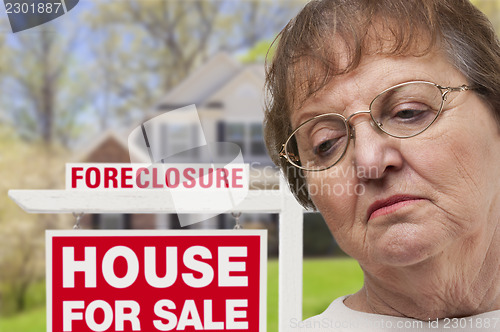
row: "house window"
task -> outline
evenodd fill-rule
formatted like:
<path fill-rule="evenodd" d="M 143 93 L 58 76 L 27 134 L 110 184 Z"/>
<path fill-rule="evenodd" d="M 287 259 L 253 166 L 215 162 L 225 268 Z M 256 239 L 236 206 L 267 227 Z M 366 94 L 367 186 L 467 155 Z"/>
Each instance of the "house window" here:
<path fill-rule="evenodd" d="M 236 144 L 240 146 L 242 153 L 244 156 L 246 151 L 245 146 L 245 141 L 246 131 L 245 124 L 239 123 L 228 123 L 226 126 L 226 130 L 225 134 L 226 134 L 225 140 Z"/>
<path fill-rule="evenodd" d="M 178 124 L 168 124 L 168 133 L 167 137 L 168 149 L 171 154 L 175 154 L 189 150 L 193 147 L 191 140 L 190 133 L 190 126 L 186 125 Z"/>
<path fill-rule="evenodd" d="M 231 142 L 240 146 L 243 156 L 251 157 L 266 156 L 266 150 L 263 139 L 263 131 L 261 123 L 237 123 L 231 122 L 225 124 L 224 128 L 220 126 L 219 130 L 224 130 L 223 140 L 227 142 Z"/>
<path fill-rule="evenodd" d="M 155 142 L 160 145 L 161 155 L 165 158 L 172 156 L 174 156 L 182 162 L 189 161 L 196 156 L 196 149 L 193 148 L 198 145 L 197 140 L 196 131 L 191 124 L 175 123 L 170 123 L 168 124 L 162 124 L 160 132 L 160 137 L 159 142 Z"/>
<path fill-rule="evenodd" d="M 250 146 L 251 154 L 257 156 L 266 155 L 266 150 L 265 145 L 263 139 L 263 128 L 261 124 L 257 124 L 251 124 L 250 127 Z"/>

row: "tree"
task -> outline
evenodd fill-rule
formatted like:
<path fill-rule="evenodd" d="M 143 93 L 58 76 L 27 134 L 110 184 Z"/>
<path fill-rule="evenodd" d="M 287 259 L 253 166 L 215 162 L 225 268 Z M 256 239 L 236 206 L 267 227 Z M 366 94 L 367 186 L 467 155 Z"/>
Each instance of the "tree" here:
<path fill-rule="evenodd" d="M 27 214 L 8 198 L 7 193 L 9 189 L 45 189 L 57 187 L 62 187 L 64 165 L 63 161 L 67 155 L 64 149 L 53 147 L 49 149 L 41 142 L 35 144 L 24 142 L 12 129 L 0 124 L 0 168 L 2 176 L 0 183 L 0 194 L 3 198 L 0 202 L 0 289 L 2 314 L 20 311 L 26 308 L 26 294 L 33 283 L 40 282 L 44 277 L 44 229 L 49 228 L 58 228 L 65 222 L 67 226 L 71 225 L 68 216 L 39 215 Z"/>
<path fill-rule="evenodd" d="M 55 141 L 66 143 L 75 136 L 75 126 L 80 109 L 86 102 L 86 88 L 89 84 L 80 67 L 74 62 L 75 48 L 78 41 L 76 29 L 53 23 L 48 29 L 43 26 L 14 34 L 9 34 L 0 49 L 2 56 L 1 66 L 2 74 L 2 97 L 0 107 L 5 110 L 5 117 L 12 125 L 16 127 L 23 138 L 30 140 L 36 140 L 40 139 L 49 145 Z"/>
<path fill-rule="evenodd" d="M 272 58 L 273 54 L 274 48 L 270 48 L 272 44 L 272 40 L 263 40 L 258 42 L 250 49 L 244 54 L 240 58 L 241 63 L 264 63 L 267 57 Z"/>
<path fill-rule="evenodd" d="M 110 2 L 94 2 L 95 7 L 86 20 L 92 28 L 99 42 L 93 48 L 102 74 L 107 76 L 100 80 L 100 90 L 109 94 L 107 98 L 119 114 L 125 115 L 135 111 L 139 118 L 143 116 L 143 111 L 149 109 L 156 104 L 161 96 L 179 83 L 195 68 L 218 51 L 237 52 L 252 46 L 259 40 L 272 38 L 286 23 L 305 1 L 209 1 L 205 0 L 197 1 L 154 0 L 148 1 L 126 0 Z M 101 112 L 102 115 L 111 113 L 108 111 Z"/>

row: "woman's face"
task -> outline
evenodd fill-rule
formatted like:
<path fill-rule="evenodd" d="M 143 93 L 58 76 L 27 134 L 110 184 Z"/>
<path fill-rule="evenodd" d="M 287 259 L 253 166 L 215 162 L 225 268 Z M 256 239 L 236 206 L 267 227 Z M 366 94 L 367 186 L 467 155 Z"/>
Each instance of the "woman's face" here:
<path fill-rule="evenodd" d="M 453 265 L 467 258 L 479 260 L 491 245 L 498 245 L 500 210 L 500 130 L 486 104 L 472 91 L 452 92 L 448 97 L 442 112 L 434 124 L 418 136 L 405 139 L 393 138 L 383 133 L 372 124 L 368 114 L 356 115 L 350 122 L 356 133 L 343 159 L 335 167 L 319 172 L 305 172 L 312 200 L 322 214 L 335 238 L 343 250 L 359 261 L 363 267 L 376 269 L 382 266 L 402 267 L 420 263 L 433 257 L 444 256 Z M 436 53 L 420 57 L 402 57 L 366 56 L 354 71 L 335 78 L 317 94 L 307 99 L 300 109 L 294 110 L 291 120 L 293 127 L 318 114 L 337 112 L 347 117 L 352 113 L 367 110 L 372 99 L 383 90 L 399 83 L 410 81 L 428 81 L 444 86 L 456 87 L 467 83 L 465 77 L 450 64 L 445 57 Z"/>

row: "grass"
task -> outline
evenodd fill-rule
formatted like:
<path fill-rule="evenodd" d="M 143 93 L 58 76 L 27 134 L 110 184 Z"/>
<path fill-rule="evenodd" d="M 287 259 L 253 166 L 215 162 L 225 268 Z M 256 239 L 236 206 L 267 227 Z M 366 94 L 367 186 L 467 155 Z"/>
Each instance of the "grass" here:
<path fill-rule="evenodd" d="M 39 308 L 34 309 L 6 318 L 0 317 L 0 331 L 5 332 L 46 332 L 46 311 L 44 306 Z"/>
<path fill-rule="evenodd" d="M 347 258 L 339 259 L 304 260 L 303 305 L 303 317 L 307 318 L 322 312 L 328 307 L 333 300 L 341 296 L 351 294 L 357 291 L 362 287 L 363 279 L 363 274 L 358 264 L 354 259 Z"/>
<path fill-rule="evenodd" d="M 362 273 L 356 261 L 352 259 L 335 259 L 330 258 L 326 259 L 304 259 L 303 277 L 304 281 L 303 290 L 303 312 L 304 318 L 312 316 L 320 313 L 328 307 L 332 300 L 340 296 L 352 293 L 358 290 L 362 284 Z M 0 331 L 5 332 L 45 332 L 46 326 L 46 316 L 45 307 L 41 307 L 10 317 L 0 317 Z M 268 308 L 267 329 L 268 332 L 273 332 L 278 330 L 278 260 L 270 260 L 268 266 L 268 295 L 267 304 Z"/>
<path fill-rule="evenodd" d="M 354 259 L 348 258 L 326 258 L 322 259 L 305 259 L 303 263 L 303 318 L 307 318 L 318 314 L 324 311 L 334 299 L 343 295 L 352 294 L 361 288 L 363 280 L 363 274 L 358 264 Z M 270 260 L 268 266 L 268 295 L 267 304 L 268 308 L 267 327 L 268 332 L 278 331 L 278 260 Z"/>

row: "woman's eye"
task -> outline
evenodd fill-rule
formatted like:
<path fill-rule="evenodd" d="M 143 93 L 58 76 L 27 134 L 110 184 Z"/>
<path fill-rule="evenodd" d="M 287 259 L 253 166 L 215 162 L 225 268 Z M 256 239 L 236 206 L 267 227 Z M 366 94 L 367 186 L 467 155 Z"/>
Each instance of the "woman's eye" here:
<path fill-rule="evenodd" d="M 321 141 L 320 143 L 314 145 L 313 150 L 314 155 L 321 158 L 327 157 L 331 155 L 336 153 L 339 148 L 340 144 L 341 138 L 332 138 Z"/>
<path fill-rule="evenodd" d="M 307 152 L 309 154 L 309 158 L 316 160 L 318 162 L 323 159 L 330 158 L 338 154 L 338 153 L 342 148 L 347 134 L 344 122 L 338 121 L 329 121 L 325 123 L 317 123 L 314 127 L 307 131 L 308 143 L 309 141 Z M 303 155 L 305 157 L 304 152 Z"/>
<path fill-rule="evenodd" d="M 327 152 L 331 149 L 334 144 L 332 140 L 327 140 L 319 145 L 315 150 L 316 154 L 320 154 L 319 155 L 323 154 Z"/>
<path fill-rule="evenodd" d="M 434 116 L 436 112 L 432 108 L 425 104 L 417 103 L 408 104 L 400 105 L 392 109 L 390 117 L 392 119 L 395 121 L 410 122 L 417 122 L 422 121 Z"/>
<path fill-rule="evenodd" d="M 395 116 L 396 117 L 400 119 L 411 119 L 417 117 L 421 115 L 427 111 L 407 109 L 409 110 L 406 110 L 398 111 Z"/>

